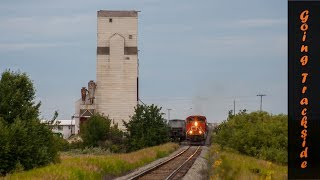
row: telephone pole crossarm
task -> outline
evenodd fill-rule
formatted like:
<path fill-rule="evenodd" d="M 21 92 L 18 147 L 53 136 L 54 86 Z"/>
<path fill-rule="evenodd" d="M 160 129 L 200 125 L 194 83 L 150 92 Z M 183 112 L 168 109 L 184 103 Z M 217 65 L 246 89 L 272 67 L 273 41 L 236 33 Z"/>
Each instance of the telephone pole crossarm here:
<path fill-rule="evenodd" d="M 259 94 L 256 96 L 260 96 L 260 111 L 262 111 L 262 97 L 267 95 L 263 94 Z"/>

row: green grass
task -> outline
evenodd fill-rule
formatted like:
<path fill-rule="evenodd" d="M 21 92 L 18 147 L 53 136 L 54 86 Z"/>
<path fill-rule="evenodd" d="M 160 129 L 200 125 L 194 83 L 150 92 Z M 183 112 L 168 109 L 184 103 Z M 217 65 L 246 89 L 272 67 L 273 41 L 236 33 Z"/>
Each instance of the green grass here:
<path fill-rule="evenodd" d="M 178 145 L 173 143 L 168 143 L 163 145 L 152 147 L 140 150 L 135 152 L 123 154 L 97 155 L 92 155 L 88 154 L 84 155 L 61 155 L 61 162 L 57 164 L 53 164 L 45 167 L 34 169 L 29 171 L 25 171 L 8 175 L 1 178 L 8 179 L 100 179 L 104 177 L 113 177 L 122 175 L 131 170 L 135 169 L 153 161 L 158 158 L 166 156 L 178 148 Z"/>
<path fill-rule="evenodd" d="M 243 155 L 231 149 L 226 149 L 222 150 L 218 144 L 213 144 L 210 149 L 209 156 L 209 162 L 210 166 L 209 171 L 210 179 L 214 180 L 223 179 L 235 179 L 244 180 L 249 179 L 253 180 L 258 179 L 264 179 L 268 180 L 274 179 L 276 180 L 287 179 L 287 166 L 273 163 L 272 162 L 258 159 L 249 156 Z"/>

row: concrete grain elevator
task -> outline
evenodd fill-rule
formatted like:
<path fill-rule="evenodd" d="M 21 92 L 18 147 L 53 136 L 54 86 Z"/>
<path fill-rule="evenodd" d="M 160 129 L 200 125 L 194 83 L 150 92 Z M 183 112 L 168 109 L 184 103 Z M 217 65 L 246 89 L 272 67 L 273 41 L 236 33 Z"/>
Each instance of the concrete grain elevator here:
<path fill-rule="evenodd" d="M 120 129 L 125 129 L 121 120 L 129 121 L 129 116 L 133 115 L 134 111 L 134 107 L 138 104 L 138 49 L 137 45 L 138 35 L 138 11 L 115 11 L 101 10 L 97 12 L 97 34 L 96 81 L 94 87 L 93 95 L 88 90 L 84 98 L 83 96 L 84 89 L 82 92 L 82 98 L 76 102 L 76 115 L 78 115 L 76 121 L 79 127 L 80 122 L 84 121 L 91 115 L 96 112 L 109 116 L 117 124 Z M 90 98 L 95 100 L 89 100 Z"/>

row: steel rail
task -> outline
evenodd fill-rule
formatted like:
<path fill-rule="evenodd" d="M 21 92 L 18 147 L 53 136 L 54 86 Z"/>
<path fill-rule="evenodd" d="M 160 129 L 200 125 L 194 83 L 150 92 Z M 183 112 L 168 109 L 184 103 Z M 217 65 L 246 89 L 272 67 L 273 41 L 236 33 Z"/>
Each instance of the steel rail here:
<path fill-rule="evenodd" d="M 143 176 L 156 169 L 159 168 L 164 165 L 171 161 L 180 156 L 184 153 L 189 149 L 190 149 L 191 146 L 189 146 L 189 147 L 179 153 L 171 158 L 169 158 L 169 159 L 158 164 L 150 168 L 149 168 L 142 172 L 130 178 L 129 180 L 135 180 Z"/>
<path fill-rule="evenodd" d="M 184 162 L 176 169 L 164 180 L 169 180 L 173 178 L 180 170 L 185 164 L 191 160 L 198 151 L 199 150 L 201 146 L 198 146 L 198 147 L 195 152 L 191 155 L 190 155 L 188 159 Z"/>

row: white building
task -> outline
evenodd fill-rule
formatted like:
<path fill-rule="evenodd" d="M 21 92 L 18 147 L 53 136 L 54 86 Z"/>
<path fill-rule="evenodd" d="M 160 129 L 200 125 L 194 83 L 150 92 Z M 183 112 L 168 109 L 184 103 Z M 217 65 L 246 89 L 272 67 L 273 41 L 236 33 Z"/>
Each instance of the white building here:
<path fill-rule="evenodd" d="M 60 133 L 62 134 L 64 139 L 68 139 L 71 135 L 75 134 L 75 121 L 73 120 L 55 120 L 59 122 L 57 126 L 53 126 L 55 127 L 51 130 L 56 133 Z"/>
<path fill-rule="evenodd" d="M 84 95 L 81 99 L 76 102 L 76 132 L 78 132 L 79 123 L 84 121 L 94 113 L 98 112 L 110 117 L 113 121 L 113 122 L 118 124 L 120 129 L 125 129 L 121 120 L 129 121 L 129 116 L 133 115 L 134 111 L 134 107 L 138 104 L 138 50 L 137 46 L 138 32 L 138 11 L 113 11 L 101 10 L 97 12 L 97 47 L 96 82 L 94 86 L 88 85 L 88 91 L 85 87 L 82 88 Z M 93 97 L 89 95 L 93 93 Z M 95 87 L 90 90 L 90 87 Z"/>
<path fill-rule="evenodd" d="M 64 139 L 68 139 L 71 135 L 77 134 L 77 132 L 75 130 L 76 127 L 75 122 L 76 124 L 75 120 L 56 120 L 51 124 L 50 125 L 49 120 L 41 120 L 40 122 L 49 126 L 52 128 L 52 132 L 57 133 L 62 135 Z"/>

